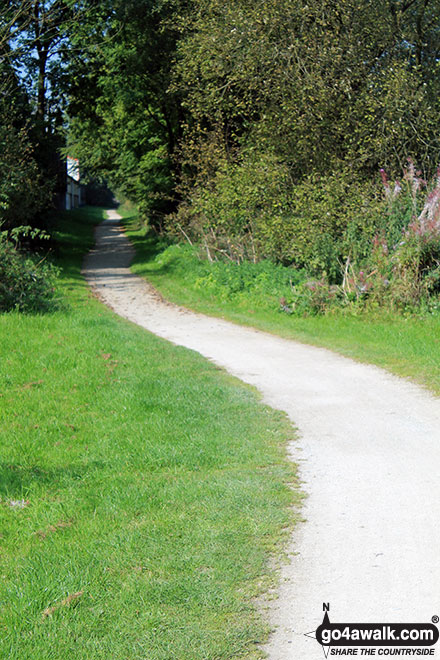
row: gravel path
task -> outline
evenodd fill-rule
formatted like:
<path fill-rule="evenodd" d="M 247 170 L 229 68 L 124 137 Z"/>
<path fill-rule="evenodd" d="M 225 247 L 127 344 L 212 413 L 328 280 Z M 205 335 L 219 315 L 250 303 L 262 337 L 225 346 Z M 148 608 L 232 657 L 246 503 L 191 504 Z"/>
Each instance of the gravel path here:
<path fill-rule="evenodd" d="M 322 660 L 324 654 L 314 639 L 304 636 L 322 621 L 322 602 L 331 602 L 330 619 L 335 622 L 427 622 L 440 611 L 440 400 L 418 387 L 372 366 L 363 365 L 319 348 L 312 347 L 190 312 L 163 301 L 152 288 L 128 270 L 134 252 L 118 225 L 119 214 L 111 210 L 109 217 L 97 230 L 97 245 L 85 261 L 84 274 L 101 299 L 120 315 L 169 340 L 199 352 L 237 377 L 257 387 L 267 404 L 285 411 L 298 427 L 301 439 L 289 448 L 293 459 L 299 463 L 307 497 L 304 508 L 305 523 L 298 527 L 290 547 L 290 562 L 283 570 L 279 597 L 268 610 L 276 631 L 265 649 L 272 660 Z"/>

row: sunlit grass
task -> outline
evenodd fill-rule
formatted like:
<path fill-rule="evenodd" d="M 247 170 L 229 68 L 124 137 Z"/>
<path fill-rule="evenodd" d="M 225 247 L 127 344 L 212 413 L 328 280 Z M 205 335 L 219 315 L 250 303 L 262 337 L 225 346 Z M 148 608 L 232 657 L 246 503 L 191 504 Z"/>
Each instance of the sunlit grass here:
<path fill-rule="evenodd" d="M 65 306 L 54 314 L 26 316 L 15 313 L 0 316 L 1 367 L 0 372 L 0 657 L 14 659 L 79 658 L 182 660 L 258 657 L 257 645 L 268 630 L 252 600 L 272 580 L 268 559 L 279 552 L 293 522 L 292 504 L 299 503 L 299 493 L 288 486 L 296 481 L 284 449 L 293 432 L 283 415 L 260 404 L 255 392 L 186 349 L 178 348 L 115 316 L 94 298 L 78 273 L 83 253 L 92 243 L 92 226 L 101 216 L 101 211 L 88 209 L 66 215 L 60 220 L 58 257 L 65 268 L 60 291 Z"/>

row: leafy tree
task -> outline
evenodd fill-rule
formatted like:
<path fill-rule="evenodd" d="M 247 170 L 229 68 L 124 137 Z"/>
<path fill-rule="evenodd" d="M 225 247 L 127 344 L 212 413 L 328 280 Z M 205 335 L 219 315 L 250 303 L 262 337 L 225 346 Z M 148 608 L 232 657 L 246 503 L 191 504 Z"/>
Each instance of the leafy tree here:
<path fill-rule="evenodd" d="M 47 207 L 50 201 L 51 187 L 44 180 L 33 155 L 33 148 L 30 142 L 25 128 L 17 129 L 11 117 L 8 121 L 6 112 L 0 113 L 1 117 L 0 130 L 0 228 L 4 230 L 23 225 L 35 224 L 35 218 L 38 213 Z"/>
<path fill-rule="evenodd" d="M 16 34 L 14 27 L 18 19 L 24 21 L 26 2 L 14 12 L 10 5 L 7 11 L 0 12 L 0 24 L 2 28 L 0 40 L 0 225 L 2 232 L 23 225 L 35 224 L 36 214 L 47 206 L 50 200 L 50 191 L 42 176 L 35 158 L 35 146 L 32 140 L 31 108 L 27 94 L 13 66 L 16 55 L 9 42 Z"/>
<path fill-rule="evenodd" d="M 65 137 L 63 129 L 63 108 L 64 102 L 62 90 L 63 78 L 66 72 L 66 54 L 71 44 L 70 35 L 78 21 L 89 12 L 88 0 L 11 0 L 6 8 L 0 11 L 0 38 L 3 37 L 5 60 L 9 69 L 19 76 L 21 92 L 26 95 L 26 102 L 20 110 L 15 112 L 15 118 L 21 117 L 21 131 L 26 125 L 26 132 L 32 148 L 33 158 L 37 163 L 42 175 L 35 180 L 40 185 L 43 178 L 46 186 L 51 185 L 54 193 L 63 194 L 65 187 L 65 160 L 61 153 L 65 143 Z M 35 204 L 35 215 L 41 210 L 41 205 Z"/>
<path fill-rule="evenodd" d="M 83 165 L 91 174 L 103 177 L 140 206 L 153 224 L 160 225 L 164 216 L 175 204 L 173 181 L 179 166 L 175 156 L 180 137 L 181 113 L 178 95 L 169 91 L 172 62 L 178 35 L 171 19 L 179 4 L 160 0 L 130 0 L 126 2 L 117 1 L 110 3 L 106 16 L 101 16 L 101 34 L 95 34 L 95 43 L 79 51 L 70 63 L 69 108 L 69 149 L 80 158 Z"/>
<path fill-rule="evenodd" d="M 440 143 L 434 127 L 439 113 L 439 84 L 437 71 L 439 35 L 438 17 L 440 8 L 438 0 L 389 1 L 384 3 L 360 3 L 355 0 L 324 1 L 286 0 L 253 3 L 243 0 L 228 4 L 217 0 L 196 0 L 194 10 L 186 15 L 186 35 L 180 43 L 176 85 L 185 93 L 185 104 L 192 118 L 191 141 L 201 145 L 208 130 L 223 134 L 223 150 L 228 153 L 238 137 L 273 150 L 289 165 L 296 180 L 314 171 L 324 172 L 342 160 L 368 175 L 385 165 L 399 171 L 406 156 L 413 154 L 427 166 L 440 155 Z"/>
<path fill-rule="evenodd" d="M 364 254 L 373 234 L 381 228 L 376 193 L 369 183 L 383 166 L 396 176 L 410 154 L 429 172 L 440 158 L 440 141 L 436 125 L 440 115 L 438 65 L 440 0 L 389 0 L 383 3 L 360 3 L 356 0 L 270 0 L 258 3 L 241 0 L 229 4 L 217 0 L 195 0 L 181 19 L 182 37 L 178 45 L 173 89 L 181 91 L 187 119 L 182 145 L 183 175 L 180 188 L 185 202 L 171 224 L 177 230 L 206 240 L 213 254 L 225 248 L 228 235 L 243 250 L 258 225 L 258 254 L 310 265 L 318 274 L 326 269 L 335 279 L 348 254 Z M 259 205 L 253 204 L 257 172 L 270 163 Z M 370 216 L 363 225 L 359 215 L 369 208 Z M 271 182 L 283 180 L 283 192 Z M 359 242 L 350 246 L 349 239 Z"/>

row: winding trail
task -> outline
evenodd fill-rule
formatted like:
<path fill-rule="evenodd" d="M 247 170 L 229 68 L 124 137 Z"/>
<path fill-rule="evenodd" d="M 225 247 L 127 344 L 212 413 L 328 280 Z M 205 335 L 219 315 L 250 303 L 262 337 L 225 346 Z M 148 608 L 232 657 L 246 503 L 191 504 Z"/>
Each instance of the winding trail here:
<path fill-rule="evenodd" d="M 164 302 L 149 285 L 128 270 L 134 250 L 118 226 L 119 214 L 110 210 L 108 219 L 97 228 L 95 249 L 85 258 L 84 275 L 103 301 L 122 316 L 173 342 L 197 351 L 242 380 L 257 387 L 266 403 L 287 413 L 299 429 L 299 440 L 290 447 L 291 458 L 298 462 L 307 497 L 303 511 L 306 522 L 298 526 L 291 543 L 289 564 L 283 569 L 279 597 L 269 608 L 269 616 L 276 629 L 265 649 L 272 660 L 323 660 L 322 650 L 315 640 L 305 636 L 322 622 L 322 603 L 331 602 L 330 619 L 335 622 L 429 622 L 440 610 L 440 400 L 419 387 L 373 366 L 363 365 L 327 351 L 198 314 Z"/>

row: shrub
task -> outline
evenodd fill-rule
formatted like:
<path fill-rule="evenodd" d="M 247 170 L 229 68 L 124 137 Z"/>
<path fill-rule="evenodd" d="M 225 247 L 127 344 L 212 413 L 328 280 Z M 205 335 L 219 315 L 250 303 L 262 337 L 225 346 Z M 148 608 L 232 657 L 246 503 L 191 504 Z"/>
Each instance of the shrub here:
<path fill-rule="evenodd" d="M 227 258 L 240 263 L 247 260 L 254 262 L 266 259 L 300 268 L 305 268 L 319 278 L 325 272 L 333 284 L 340 280 L 340 261 L 347 252 L 348 244 L 354 245 L 354 256 L 365 255 L 378 226 L 378 192 L 373 186 L 357 181 L 349 169 L 340 167 L 337 172 L 325 176 L 311 175 L 296 183 L 292 181 L 288 167 L 273 155 L 250 150 L 241 156 L 240 162 L 225 162 L 203 180 L 203 184 L 193 189 L 186 202 L 181 204 L 178 213 L 169 219 L 168 227 L 173 233 L 202 243 L 210 261 Z"/>
<path fill-rule="evenodd" d="M 298 316 L 303 316 L 323 314 L 333 308 L 337 308 L 344 304 L 341 287 L 329 284 L 324 276 L 319 280 L 307 280 L 294 289 L 291 299 L 287 301 L 288 305 L 282 305 L 282 309 Z"/>
<path fill-rule="evenodd" d="M 399 310 L 408 310 L 415 309 L 440 293 L 440 170 L 432 183 L 428 185 L 416 169 L 412 160 L 408 159 L 408 167 L 404 172 L 403 179 L 391 185 L 385 172 L 381 169 L 381 174 L 386 203 L 380 229 L 371 242 L 370 253 L 363 261 L 356 263 L 347 258 L 342 285 L 344 303 L 355 303 L 359 306 L 387 307 Z M 329 298 L 329 306 L 333 302 Z"/>
<path fill-rule="evenodd" d="M 200 241 L 212 267 L 198 277 L 196 285 L 224 299 L 256 296 L 265 277 L 264 268 L 250 272 L 249 259 L 256 266 L 270 259 L 292 267 L 286 269 L 291 275 L 297 269 L 305 270 L 314 278 L 306 282 L 304 272 L 296 283 L 290 274 L 290 286 L 278 286 L 272 272 L 268 279 L 274 295 L 283 298 L 282 311 L 298 314 L 320 314 L 334 308 L 362 310 L 366 307 L 416 308 L 440 293 L 440 172 L 429 186 L 409 159 L 402 181 L 389 182 L 385 171 L 381 171 L 383 193 L 374 183 L 357 180 L 344 168 L 326 176 L 311 175 L 293 186 L 286 170 L 274 159 L 251 154 L 239 164 L 228 164 L 219 170 L 206 188 L 199 191 L 174 224 L 188 238 Z M 238 269 L 232 267 L 234 261 L 242 266 Z"/>
<path fill-rule="evenodd" d="M 385 193 L 388 203 L 388 225 L 381 238 L 376 237 L 372 254 L 371 265 L 376 272 L 372 282 L 370 296 L 378 304 L 401 308 L 417 307 L 431 296 L 436 295 L 440 292 L 440 170 L 430 185 L 421 177 L 421 173 L 417 172 L 412 160 L 408 158 L 408 166 L 404 173 L 403 182 L 396 181 L 392 187 L 389 183 L 386 174 L 382 170 L 382 177 Z"/>
<path fill-rule="evenodd" d="M 15 310 L 23 312 L 43 312 L 57 308 L 57 302 L 55 296 L 54 282 L 57 270 L 53 265 L 45 263 L 38 263 L 32 258 L 23 256 L 12 243 L 4 238 L 0 238 L 0 312 Z"/>
<path fill-rule="evenodd" d="M 305 273 L 264 260 L 258 263 L 244 262 L 240 264 L 221 262 L 207 264 L 206 274 L 199 276 L 195 282 L 194 288 L 206 291 L 214 295 L 218 299 L 226 301 L 231 300 L 247 302 L 253 301 L 260 307 L 264 307 L 268 300 L 271 307 L 282 298 L 289 298 L 295 286 L 305 278 Z"/>
<path fill-rule="evenodd" d="M 347 308 L 359 310 L 366 308 L 385 307 L 399 311 L 415 311 L 422 305 L 434 309 L 440 293 L 440 169 L 432 182 L 428 185 L 409 158 L 402 181 L 390 183 L 385 172 L 381 170 L 384 195 L 383 204 L 370 205 L 370 213 L 365 216 L 366 227 L 357 235 L 353 230 L 356 223 L 349 224 L 346 238 L 351 236 L 352 242 L 347 244 L 347 256 L 342 268 L 342 282 L 335 286 L 326 275 L 320 279 L 306 282 L 296 289 L 286 308 L 296 314 L 320 314 L 335 308 Z M 366 239 L 372 231 L 376 232 L 366 245 Z"/>
<path fill-rule="evenodd" d="M 289 205 L 293 239 L 289 248 L 289 255 L 291 262 L 306 269 L 317 278 L 323 277 L 332 284 L 341 283 L 343 264 L 348 256 L 356 261 L 364 257 L 370 250 L 371 239 L 377 231 L 380 208 L 383 203 L 379 198 L 377 191 L 369 182 L 357 180 L 348 169 L 341 167 L 336 171 L 325 176 L 311 175 L 291 188 Z"/>
<path fill-rule="evenodd" d="M 169 219 L 168 228 L 174 233 L 182 233 L 203 244 L 210 260 L 214 261 L 220 258 L 227 258 L 238 263 L 247 260 L 254 262 L 267 258 L 282 261 L 291 240 L 291 228 L 286 220 L 288 208 L 288 169 L 269 154 L 257 154 L 251 151 L 238 162 L 222 162 L 213 173 L 206 177 L 203 183 L 191 191 L 190 201 L 181 205 L 177 214 Z"/>
<path fill-rule="evenodd" d="M 43 209 L 48 208 L 50 204 L 52 185 L 52 181 L 45 181 L 34 158 L 33 148 L 28 137 L 27 132 L 24 128 L 19 130 L 14 127 L 11 121 L 0 112 L 0 226 L 10 229 L 26 223 L 33 223 L 36 215 Z"/>

